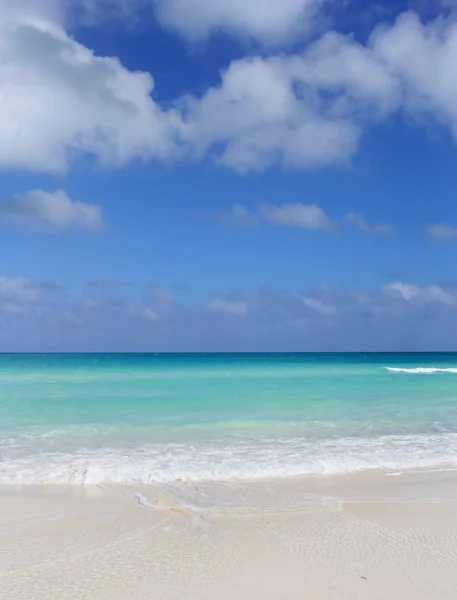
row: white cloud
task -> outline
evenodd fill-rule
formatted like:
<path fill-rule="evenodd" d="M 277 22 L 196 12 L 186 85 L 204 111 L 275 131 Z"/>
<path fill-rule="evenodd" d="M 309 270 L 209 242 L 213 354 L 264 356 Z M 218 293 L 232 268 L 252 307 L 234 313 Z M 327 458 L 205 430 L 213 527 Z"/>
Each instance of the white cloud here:
<path fill-rule="evenodd" d="M 328 32 L 304 52 L 286 59 L 286 67 L 290 74 L 302 87 L 302 98 L 311 101 L 317 101 L 317 106 L 327 109 L 330 115 L 346 118 L 358 117 L 362 120 L 385 117 L 398 108 L 401 98 L 401 89 L 399 80 L 391 71 L 386 63 L 370 46 L 366 47 L 354 41 L 353 36 L 345 36 L 335 32 Z M 323 97 L 318 96 L 323 93 Z"/>
<path fill-rule="evenodd" d="M 28 311 L 29 306 L 38 303 L 40 299 L 40 294 L 38 288 L 29 280 L 25 278 L 12 278 L 0 277 L 0 312 L 8 314 L 22 314 Z"/>
<path fill-rule="evenodd" d="M 438 225 L 433 225 L 428 228 L 428 233 L 433 240 L 437 241 L 445 241 L 450 240 L 457 239 L 457 227 L 449 225 L 440 225 L 436 224 Z"/>
<path fill-rule="evenodd" d="M 389 235 L 395 232 L 395 227 L 387 224 L 381 223 L 368 223 L 363 216 L 357 213 L 348 213 L 345 218 L 346 223 L 350 224 L 362 231 L 363 231 L 377 235 Z"/>
<path fill-rule="evenodd" d="M 385 118 L 398 108 L 401 97 L 401 87 L 398 79 L 372 49 L 366 48 L 347 37 L 334 33 L 330 33 L 300 54 L 262 58 L 256 57 L 233 61 L 227 70 L 222 73 L 220 86 L 209 89 L 201 98 L 188 97 L 183 100 L 182 106 L 189 124 L 187 140 L 203 153 L 217 145 L 217 157 L 220 163 L 242 172 L 265 168 L 277 162 L 292 168 L 315 168 L 349 161 L 356 151 L 365 124 Z"/>
<path fill-rule="evenodd" d="M 415 285 L 400 282 L 396 282 L 383 287 L 383 291 L 388 294 L 399 297 L 408 302 L 415 300 L 420 303 L 432 303 L 436 302 L 452 306 L 456 303 L 454 297 L 451 293 L 445 291 L 440 287 L 436 285 L 420 287 Z"/>
<path fill-rule="evenodd" d="M 423 295 L 426 302 L 438 302 L 452 306 L 455 304 L 455 300 L 452 294 L 448 293 L 438 286 L 433 285 L 428 287 L 423 290 Z"/>
<path fill-rule="evenodd" d="M 303 297 L 303 303 L 308 307 L 315 311 L 324 316 L 336 315 L 337 311 L 336 307 L 330 304 L 324 302 L 318 299 L 310 297 Z"/>
<path fill-rule="evenodd" d="M 259 224 L 262 219 L 274 225 L 290 226 L 313 230 L 319 229 L 328 231 L 335 230 L 339 224 L 329 218 L 322 208 L 315 205 L 299 203 L 269 204 L 265 203 L 256 209 L 249 210 L 243 205 L 237 203 L 228 210 L 216 212 L 212 217 L 215 221 L 240 226 L 250 226 Z M 343 222 L 351 224 L 361 230 L 377 235 L 391 235 L 395 230 L 394 226 L 381 223 L 368 223 L 362 215 L 354 213 L 350 213 L 345 216 Z"/>
<path fill-rule="evenodd" d="M 262 214 L 265 219 L 271 223 L 280 225 L 293 226 L 306 229 L 323 229 L 330 230 L 333 226 L 331 221 L 322 209 L 314 205 L 309 205 L 298 203 L 295 204 L 267 205 L 262 205 Z"/>
<path fill-rule="evenodd" d="M 263 169 L 278 161 L 289 167 L 317 167 L 348 160 L 356 150 L 359 131 L 351 122 L 340 117 L 322 114 L 321 108 L 301 97 L 296 85 L 298 81 L 291 75 L 290 68 L 293 58 L 280 58 L 274 59 L 250 58 L 233 62 L 222 75 L 222 81 L 219 87 L 211 88 L 202 98 L 188 97 L 183 100 L 183 106 L 189 126 L 186 132 L 187 140 L 202 155 L 216 144 L 222 144 L 222 151 L 216 156 L 219 162 L 240 172 Z"/>
<path fill-rule="evenodd" d="M 7 351 L 222 351 L 283 351 L 414 350 L 451 349 L 457 333 L 457 289 L 440 287 L 436 285 L 422 286 L 398 282 L 377 291 L 338 290 L 327 286 L 320 286 L 304 294 L 268 289 L 238 290 L 227 296 L 216 296 L 207 304 L 181 304 L 175 299 L 176 310 L 169 310 L 146 291 L 133 289 L 119 282 L 117 286 L 101 287 L 90 284 L 76 297 L 69 292 L 55 296 L 50 291 L 55 285 L 35 283 L 23 278 L 0 278 L 0 351 Z M 92 295 L 95 302 L 87 303 L 86 299 Z"/>
<path fill-rule="evenodd" d="M 66 4 L 64 0 L 18 0 L 14 2 L 10 0 L 0 0 L 0 23 L 4 24 L 8 22 L 15 22 L 19 21 L 31 23 L 60 23 L 64 20 L 64 16 L 66 8 Z"/>
<path fill-rule="evenodd" d="M 239 316 L 243 317 L 248 315 L 248 304 L 243 301 L 233 301 L 219 297 L 215 297 L 209 302 L 208 306 L 212 311 L 217 312 L 223 313 L 235 316 Z"/>
<path fill-rule="evenodd" d="M 174 142 L 174 136 L 182 124 L 176 110 L 163 111 L 150 97 L 155 83 L 149 73 L 128 71 L 116 58 L 100 57 L 68 36 L 60 26 L 37 13 L 11 10 L 7 19 L 0 23 L 0 134 L 2 141 L 0 148 L 0 168 L 55 172 L 64 172 L 72 161 L 82 154 L 89 154 L 105 165 L 121 166 L 133 159 L 166 159 L 179 153 Z"/>
<path fill-rule="evenodd" d="M 110 19 L 115 19 L 130 20 L 133 24 L 140 17 L 145 15 L 141 12 L 151 5 L 152 0 L 60 0 L 67 4 L 67 11 L 73 19 L 85 25 L 98 25 Z"/>
<path fill-rule="evenodd" d="M 26 302 L 36 302 L 39 298 L 39 293 L 35 285 L 29 280 L 25 278 L 10 278 L 0 277 L 0 296 L 3 300 L 7 299 L 8 300 Z"/>
<path fill-rule="evenodd" d="M 449 126 L 457 139 L 457 78 L 454 67 L 457 60 L 457 23 L 452 17 L 422 24 L 415 13 L 404 13 L 393 25 L 377 28 L 365 47 L 352 38 L 331 32 L 300 54 L 262 58 L 257 56 L 234 61 L 222 75 L 220 86 L 209 89 L 201 98 L 189 97 L 183 99 L 182 106 L 189 126 L 186 131 L 187 141 L 202 154 L 212 149 L 219 162 L 240 172 L 266 168 L 276 162 L 293 168 L 311 168 L 347 162 L 356 153 L 363 131 L 372 124 L 380 122 L 400 111 L 420 122 L 424 116 L 431 116 Z"/>
<path fill-rule="evenodd" d="M 394 24 L 377 28 L 365 46 L 351 38 L 331 31 L 299 54 L 250 57 L 233 61 L 221 75 L 220 84 L 207 90 L 201 97 L 188 95 L 176 100 L 174 109 L 163 109 L 151 96 L 155 84 L 150 73 L 129 71 L 115 58 L 97 56 L 68 35 L 59 23 L 63 23 L 62 10 L 69 2 L 55 0 L 12 2 L 0 1 L 0 169 L 21 169 L 62 173 L 80 156 L 91 155 L 103 165 L 123 166 L 132 160 L 168 160 L 211 155 L 217 162 L 241 173 L 264 169 L 278 163 L 290 168 L 307 169 L 347 163 L 355 155 L 364 130 L 400 111 L 419 121 L 432 117 L 450 128 L 457 140 L 457 23 L 452 16 L 423 24 L 413 12 L 402 14 Z M 190 35 L 203 36 L 219 28 L 267 41 L 289 39 L 321 2 L 313 0 L 157 0 L 156 8 L 162 21 Z M 87 6 L 116 4 L 129 11 L 129 2 L 86 2 Z M 359 228 L 380 227 L 359 221 Z"/>
<path fill-rule="evenodd" d="M 225 30 L 236 35 L 249 36 L 266 43 L 290 42 L 293 37 L 306 31 L 308 24 L 325 0 L 168 0 L 154 0 L 155 4 L 157 17 L 164 26 L 178 31 L 189 39 L 201 39 L 218 30 Z"/>
<path fill-rule="evenodd" d="M 60 231 L 71 228 L 94 230 L 99 230 L 104 227 L 101 206 L 71 200 L 64 191 L 60 190 L 53 192 L 34 190 L 6 200 L 0 200 L 0 220 L 18 226 L 33 230 L 55 230 Z"/>
<path fill-rule="evenodd" d="M 408 301 L 415 297 L 419 294 L 419 289 L 417 286 L 403 283 L 401 282 L 397 282 L 384 286 L 383 290 L 388 293 L 402 297 L 404 300 Z"/>
<path fill-rule="evenodd" d="M 146 321 L 151 323 L 162 322 L 179 318 L 181 307 L 169 290 L 163 287 L 153 286 L 144 289 L 138 297 L 127 284 L 114 280 L 101 278 L 88 283 L 79 302 L 75 303 L 73 307 L 81 308 L 81 316 L 86 320 L 93 315 L 103 318 L 126 320 L 131 318 L 141 321 Z"/>
<path fill-rule="evenodd" d="M 417 14 L 409 12 L 400 16 L 392 27 L 382 27 L 375 31 L 371 40 L 371 49 L 388 67 L 401 83 L 403 92 L 402 105 L 404 111 L 414 115 L 430 114 L 449 125 L 457 139 L 457 78 L 455 68 L 457 57 L 457 23 L 452 15 L 447 19 L 439 17 L 426 25 L 422 24 Z"/>

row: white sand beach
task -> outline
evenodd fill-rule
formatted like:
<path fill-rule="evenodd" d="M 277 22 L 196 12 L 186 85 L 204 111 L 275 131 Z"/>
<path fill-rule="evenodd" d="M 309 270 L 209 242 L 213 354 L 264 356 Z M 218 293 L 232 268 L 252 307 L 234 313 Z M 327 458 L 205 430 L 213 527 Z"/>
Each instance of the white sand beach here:
<path fill-rule="evenodd" d="M 445 471 L 433 473 L 412 473 L 400 475 L 362 474 L 245 483 L 193 484 L 189 481 L 158 487 L 104 489 L 94 486 L 42 486 L 4 487 L 0 491 L 0 597 L 4 600 L 71 600 L 166 600 L 249 600 L 253 598 L 302 600 L 457 599 L 457 472 Z"/>

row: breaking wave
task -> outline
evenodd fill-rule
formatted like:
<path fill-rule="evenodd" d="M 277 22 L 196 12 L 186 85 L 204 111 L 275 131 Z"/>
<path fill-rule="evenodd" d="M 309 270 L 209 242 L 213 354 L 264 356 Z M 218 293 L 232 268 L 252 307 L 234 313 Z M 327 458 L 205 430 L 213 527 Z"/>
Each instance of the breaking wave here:
<path fill-rule="evenodd" d="M 385 472 L 396 472 L 413 469 L 457 468 L 457 433 L 450 432 L 433 435 L 395 435 L 372 438 L 350 438 L 315 441 L 300 438 L 278 439 L 264 438 L 229 444 L 201 443 L 194 445 L 181 443 L 144 445 L 133 448 L 105 448 L 89 450 L 80 450 L 74 453 L 42 453 L 14 458 L 0 463 L 0 484 L 39 484 L 46 483 L 69 484 L 147 484 L 169 482 L 180 480 L 205 481 L 249 480 L 290 477 L 312 474 L 336 474 L 368 470 L 381 470 Z"/>
<path fill-rule="evenodd" d="M 419 374 L 425 374 L 448 373 L 452 373 L 457 374 L 457 367 L 453 368 L 426 367 L 407 368 L 391 367 L 385 367 L 386 370 L 390 372 L 400 373 Z"/>

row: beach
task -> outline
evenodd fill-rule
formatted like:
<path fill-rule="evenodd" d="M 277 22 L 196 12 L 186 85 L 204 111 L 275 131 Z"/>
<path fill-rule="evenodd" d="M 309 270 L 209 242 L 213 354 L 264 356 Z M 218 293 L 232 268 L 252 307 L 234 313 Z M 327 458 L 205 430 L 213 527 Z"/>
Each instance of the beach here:
<path fill-rule="evenodd" d="M 145 600 L 280 599 L 457 599 L 457 408 L 455 390 L 457 355 L 451 354 L 407 354 L 39 355 L 0 355 L 0 596 L 2 600 L 129 599 Z"/>
<path fill-rule="evenodd" d="M 1 557 L 0 590 L 4 599 L 117 599 L 248 599 L 252 598 L 331 599 L 455 599 L 457 591 L 457 472 L 439 472 L 390 476 L 374 473 L 246 483 L 186 483 L 137 489 L 121 486 L 105 489 L 94 486 L 47 486 L 5 487 L 0 491 Z"/>
<path fill-rule="evenodd" d="M 457 283 L 451 265 L 457 246 L 457 0 L 0 0 L 0 219 L 2 268 L 0 272 L 0 600 L 457 600 Z"/>

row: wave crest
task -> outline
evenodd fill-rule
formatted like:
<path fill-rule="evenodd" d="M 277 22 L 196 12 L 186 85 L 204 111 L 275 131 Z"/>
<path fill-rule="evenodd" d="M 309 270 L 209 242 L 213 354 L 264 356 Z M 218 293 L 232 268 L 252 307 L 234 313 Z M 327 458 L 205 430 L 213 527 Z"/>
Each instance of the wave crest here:
<path fill-rule="evenodd" d="M 218 445 L 206 443 L 196 445 L 182 444 L 158 444 L 141 446 L 134 448 L 109 448 L 79 451 L 75 453 L 55 453 L 37 454 L 0 462 L 0 484 L 35 484 L 48 483 L 71 484 L 146 484 L 172 482 L 179 480 L 206 481 L 249 480 L 290 477 L 312 474 L 336 474 L 367 470 L 382 470 L 388 472 L 396 472 L 411 469 L 457 468 L 457 434 L 449 432 L 435 435 L 419 435 L 385 436 L 377 438 L 346 438 L 317 442 L 301 438 L 285 439 L 258 439 L 247 442 Z"/>
<path fill-rule="evenodd" d="M 390 372 L 400 373 L 419 374 L 425 374 L 448 373 L 452 373 L 457 374 L 457 367 L 453 368 L 426 367 L 405 368 L 393 367 L 385 367 L 386 370 Z"/>

